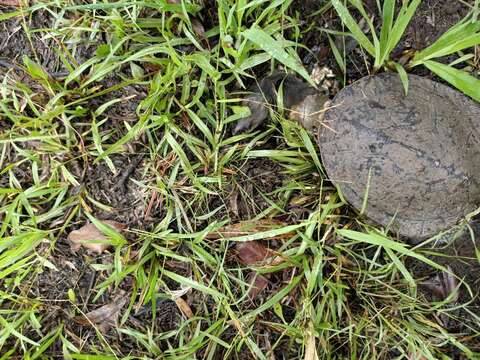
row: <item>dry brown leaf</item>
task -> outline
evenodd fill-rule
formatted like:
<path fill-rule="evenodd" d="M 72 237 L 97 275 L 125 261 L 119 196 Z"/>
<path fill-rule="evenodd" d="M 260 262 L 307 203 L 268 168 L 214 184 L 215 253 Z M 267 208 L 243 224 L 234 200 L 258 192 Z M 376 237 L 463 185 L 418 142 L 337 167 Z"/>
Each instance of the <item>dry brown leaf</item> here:
<path fill-rule="evenodd" d="M 92 223 L 88 223 L 76 230 L 74 230 L 68 235 L 68 239 L 71 244 L 72 251 L 78 251 L 82 245 L 83 246 L 92 252 L 101 253 L 108 249 L 111 245 L 107 242 L 108 238 Z M 112 227 L 117 230 L 123 230 L 126 226 L 123 224 L 115 221 L 109 220 L 103 220 L 102 223 Z M 90 242 L 92 241 L 100 241 L 98 242 Z M 103 244 L 102 241 L 106 241 Z"/>
<path fill-rule="evenodd" d="M 127 297 L 123 290 L 112 302 L 101 307 L 88 313 L 83 316 L 76 316 L 74 319 L 76 322 L 82 325 L 92 325 L 97 327 L 102 333 L 106 333 L 112 326 L 116 326 L 118 322 L 118 317 L 122 308 L 127 303 Z"/>
<path fill-rule="evenodd" d="M 175 299 L 175 302 L 178 308 L 179 308 L 183 315 L 189 319 L 190 319 L 193 317 L 193 313 L 190 307 L 186 301 L 179 297 Z"/>
<path fill-rule="evenodd" d="M 290 225 L 288 224 L 277 220 L 271 219 L 265 219 L 261 220 L 253 221 L 250 220 L 228 225 L 220 228 L 207 234 L 206 239 L 216 239 L 233 237 L 244 236 L 266 231 L 277 229 L 283 227 Z M 283 239 L 287 239 L 291 237 L 296 233 L 292 232 L 287 232 L 289 233 L 281 234 L 277 235 L 267 239 L 275 239 L 279 240 Z"/>
<path fill-rule="evenodd" d="M 245 265 L 251 265 L 259 262 L 263 260 L 269 256 L 270 252 L 263 244 L 257 241 L 249 241 L 247 242 L 238 242 L 236 245 L 237 255 L 240 262 Z"/>
<path fill-rule="evenodd" d="M 192 18 L 191 20 L 192 28 L 196 35 L 202 40 L 206 40 L 205 34 L 205 30 L 203 24 L 196 18 Z"/>
<path fill-rule="evenodd" d="M 314 334 L 309 331 L 305 349 L 305 355 L 304 359 L 307 360 L 319 360 L 316 348 L 316 339 L 314 335 Z"/>
<path fill-rule="evenodd" d="M 237 331 L 238 331 L 242 338 L 245 338 L 246 336 L 244 329 L 243 331 L 243 326 L 242 322 L 238 319 L 236 318 L 234 318 L 228 321 L 229 326 L 230 325 L 233 325 Z"/>
<path fill-rule="evenodd" d="M 19 0 L 0 0 L 0 5 L 9 6 L 13 6 L 17 7 L 21 6 L 21 1 Z"/>
<path fill-rule="evenodd" d="M 253 271 L 252 271 L 247 275 L 248 283 L 252 285 L 248 292 L 248 295 L 251 300 L 254 300 L 268 285 L 268 279 L 264 276 Z"/>

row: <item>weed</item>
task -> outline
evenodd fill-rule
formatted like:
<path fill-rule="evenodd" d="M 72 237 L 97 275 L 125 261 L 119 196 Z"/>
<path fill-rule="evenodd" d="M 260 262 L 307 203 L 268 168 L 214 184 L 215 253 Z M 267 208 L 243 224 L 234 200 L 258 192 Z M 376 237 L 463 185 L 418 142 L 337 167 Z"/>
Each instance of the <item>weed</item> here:
<path fill-rule="evenodd" d="M 0 13 L 0 20 L 8 24 L 8 35 L 24 45 L 13 49 L 24 56 L 4 60 L 14 66 L 0 66 L 0 358 L 131 359 L 228 359 L 441 358 L 457 351 L 474 358 L 478 336 L 478 320 L 466 323 L 470 335 L 446 330 L 435 319 L 439 312 L 455 317 L 445 303 L 431 303 L 417 293 L 416 282 L 405 266 L 407 259 L 415 259 L 437 269 L 444 270 L 421 252 L 361 224 L 325 179 L 316 145 L 304 130 L 274 113 L 278 120 L 261 132 L 231 136 L 230 126 L 246 112 L 230 94 L 253 83 L 256 76 L 280 63 L 310 80 L 296 52 L 304 26 L 291 14 L 292 1 L 220 0 L 216 2 L 172 1 L 61 2 L 41 2 Z M 331 1 L 366 51 L 376 58 L 375 69 L 389 64 L 389 57 L 414 12 L 414 4 L 405 2 L 395 22 L 393 1 L 384 3 L 384 23 L 378 39 L 372 41 L 355 29 L 346 7 L 338 1 Z M 465 49 L 477 42 L 471 20 L 464 20 L 447 37 L 414 56 L 409 64 L 435 67 L 434 58 Z M 88 222 L 94 223 L 109 241 L 112 250 L 99 254 L 71 250 L 67 235 Z M 88 314 L 108 307 L 122 290 L 128 295 L 115 327 L 107 330 L 88 320 Z M 255 265 L 238 262 L 235 244 L 258 240 L 275 255 Z M 250 299 L 251 275 L 261 274 L 268 283 L 256 298 Z M 120 234 L 99 220 L 124 221 L 129 228 Z M 460 46 L 452 46 L 453 32 L 473 35 Z M 49 21 L 36 28 L 31 21 L 40 15 Z M 141 159 L 132 171 L 127 171 L 129 158 Z M 319 12 L 331 9 L 328 1 Z M 362 12 L 361 3 L 350 1 Z"/>

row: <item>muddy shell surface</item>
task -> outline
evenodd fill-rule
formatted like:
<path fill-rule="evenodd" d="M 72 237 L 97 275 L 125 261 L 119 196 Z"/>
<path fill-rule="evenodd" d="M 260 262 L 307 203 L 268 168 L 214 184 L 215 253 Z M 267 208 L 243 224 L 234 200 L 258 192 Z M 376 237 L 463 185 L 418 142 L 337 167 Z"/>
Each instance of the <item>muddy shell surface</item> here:
<path fill-rule="evenodd" d="M 323 125 L 319 127 L 318 141 L 323 162 L 329 179 L 336 184 L 347 201 L 358 210 L 364 208 L 363 214 L 368 218 L 416 242 L 432 236 L 453 226 L 466 215 L 480 207 L 480 105 L 469 98 L 447 86 L 415 75 L 409 75 L 409 95 L 405 95 L 398 73 L 385 73 L 363 78 L 340 91 L 334 99 L 332 106 L 325 114 Z"/>

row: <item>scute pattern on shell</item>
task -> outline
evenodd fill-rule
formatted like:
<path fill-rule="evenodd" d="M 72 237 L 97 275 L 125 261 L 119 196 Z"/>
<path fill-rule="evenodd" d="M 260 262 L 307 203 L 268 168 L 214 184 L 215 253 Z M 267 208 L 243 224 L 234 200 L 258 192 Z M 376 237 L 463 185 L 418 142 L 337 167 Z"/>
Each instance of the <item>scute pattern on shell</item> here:
<path fill-rule="evenodd" d="M 326 126 L 319 126 L 318 140 L 324 165 L 330 180 L 338 186 L 348 202 L 357 209 L 361 209 L 368 184 L 368 194 L 365 216 L 383 226 L 391 225 L 391 229 L 415 242 L 426 238 L 451 227 L 468 214 L 480 206 L 480 105 L 462 94 L 445 85 L 414 75 L 409 75 L 409 89 L 406 97 L 398 74 L 385 73 L 363 78 L 340 91 L 333 101 L 332 108 L 325 113 L 324 122 Z"/>

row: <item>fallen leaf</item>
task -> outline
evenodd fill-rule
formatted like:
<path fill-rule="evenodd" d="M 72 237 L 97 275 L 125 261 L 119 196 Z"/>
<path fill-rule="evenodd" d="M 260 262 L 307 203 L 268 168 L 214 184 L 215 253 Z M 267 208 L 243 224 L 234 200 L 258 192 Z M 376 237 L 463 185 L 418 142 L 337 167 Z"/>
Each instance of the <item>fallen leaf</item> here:
<path fill-rule="evenodd" d="M 258 297 L 258 296 L 268 285 L 268 279 L 264 276 L 254 271 L 251 271 L 247 276 L 248 282 L 251 286 L 248 292 L 248 295 L 251 300 L 253 300 Z"/>
<path fill-rule="evenodd" d="M 237 255 L 241 263 L 245 265 L 251 265 L 259 262 L 263 260 L 269 256 L 270 252 L 263 244 L 257 241 L 249 241 L 247 242 L 238 242 L 236 245 Z"/>
<path fill-rule="evenodd" d="M 206 40 L 205 31 L 203 24 L 196 18 L 192 18 L 191 20 L 192 28 L 196 35 L 202 40 Z"/>
<path fill-rule="evenodd" d="M 117 326 L 118 321 L 118 317 L 122 308 L 126 304 L 127 300 L 127 296 L 125 296 L 125 292 L 121 291 L 115 298 L 112 302 L 101 307 L 88 313 L 83 316 L 77 316 L 73 319 L 78 323 L 82 325 L 92 325 L 97 327 L 102 333 L 106 333 L 112 326 Z"/>
<path fill-rule="evenodd" d="M 263 220 L 249 221 L 243 221 L 238 223 L 227 225 L 209 233 L 206 236 L 207 239 L 211 239 L 213 240 L 223 238 L 235 237 L 244 236 L 277 229 L 288 226 L 289 224 L 276 220 L 272 219 L 261 219 Z M 278 240 L 291 238 L 296 233 L 292 232 L 288 232 L 270 237 L 269 239 L 273 240 L 274 239 Z"/>
<path fill-rule="evenodd" d="M 101 232 L 95 225 L 91 223 L 87 223 L 79 229 L 73 231 L 68 235 L 68 239 L 71 244 L 72 251 L 78 251 L 82 245 L 89 250 L 100 254 L 101 253 L 108 249 L 111 245 L 108 241 L 108 237 Z M 103 220 L 102 223 L 112 227 L 117 230 L 123 230 L 126 226 L 123 224 L 115 221 L 109 220 Z"/>
<path fill-rule="evenodd" d="M 183 315 L 189 319 L 190 319 L 193 317 L 193 313 L 190 307 L 187 302 L 180 297 L 175 299 L 175 302 L 178 308 L 179 308 Z"/>
<path fill-rule="evenodd" d="M 9 6 L 13 6 L 17 7 L 21 6 L 21 1 L 19 0 L 0 0 L 0 5 Z"/>

